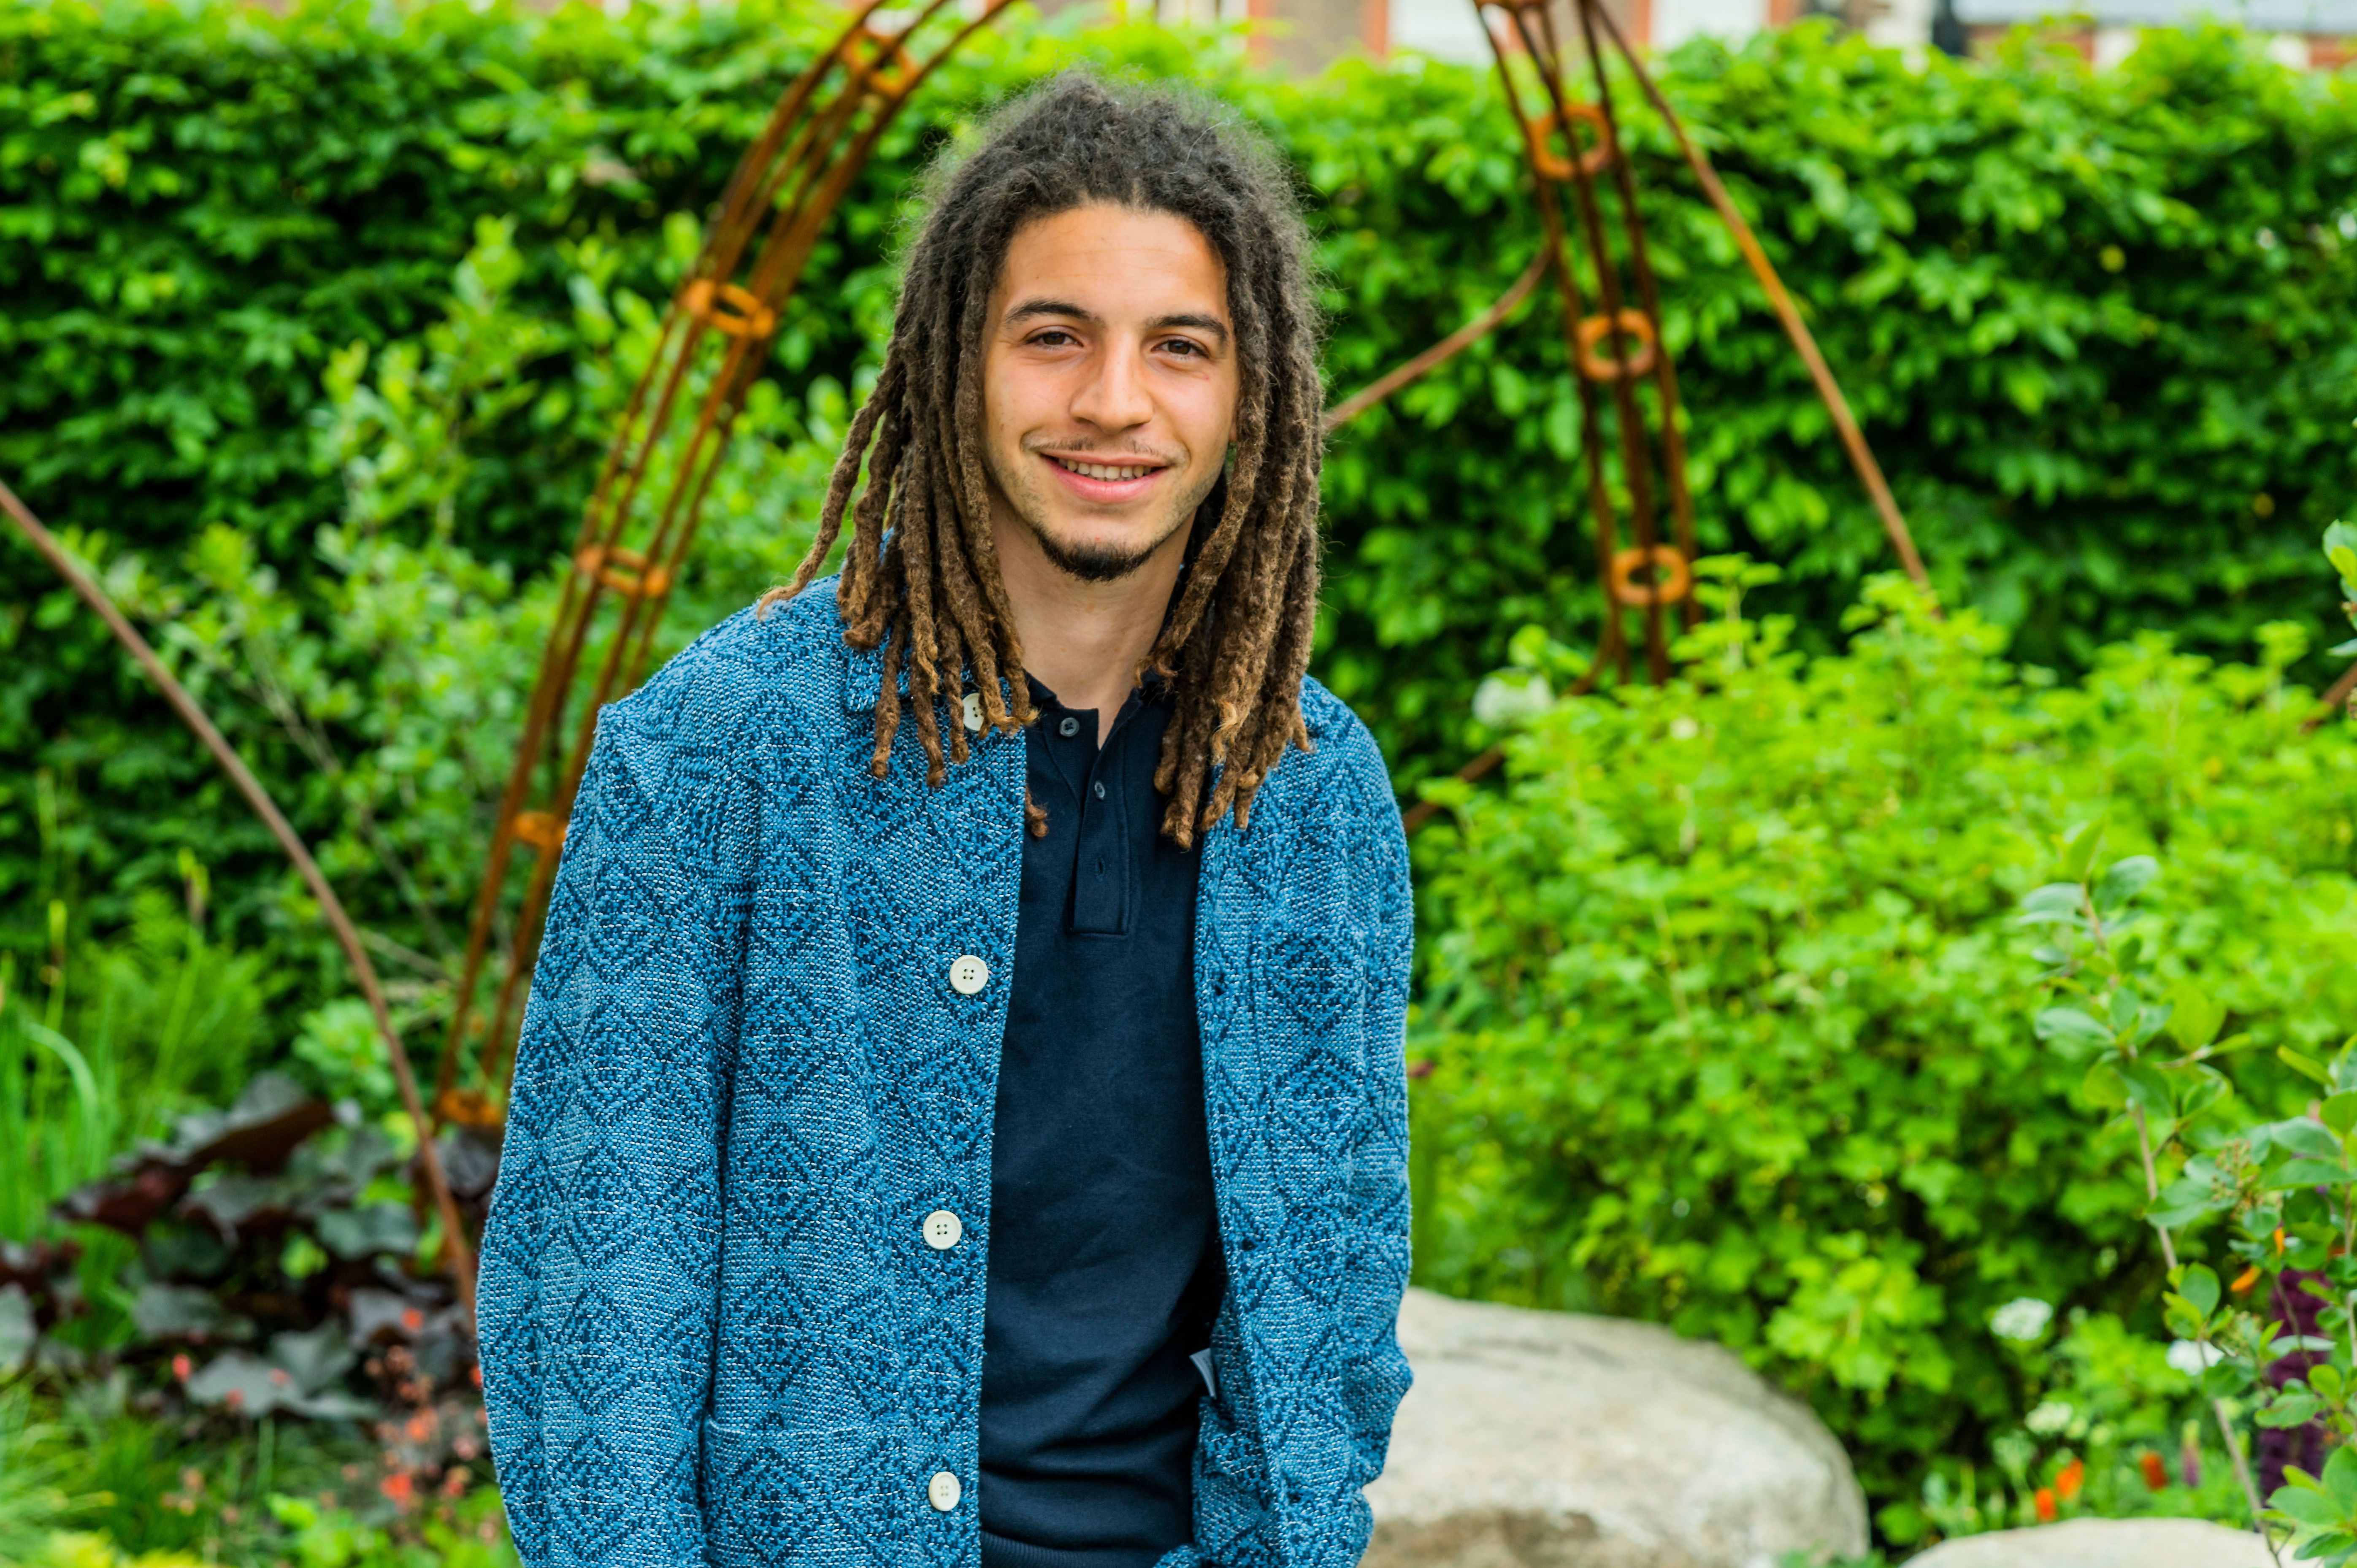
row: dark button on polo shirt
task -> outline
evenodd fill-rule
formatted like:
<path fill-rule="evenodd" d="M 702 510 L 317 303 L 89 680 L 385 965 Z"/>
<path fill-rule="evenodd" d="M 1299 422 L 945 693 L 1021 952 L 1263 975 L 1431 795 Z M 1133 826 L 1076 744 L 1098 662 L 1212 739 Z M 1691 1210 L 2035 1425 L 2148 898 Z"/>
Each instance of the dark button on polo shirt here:
<path fill-rule="evenodd" d="M 1144 1568 L 1192 1536 L 1190 1473 L 1202 1380 L 1189 1357 L 1204 1347 L 1222 1288 L 1192 977 L 1198 857 L 1159 835 L 1163 801 L 1152 780 L 1169 713 L 1165 698 L 1133 693 L 1100 742 L 1098 714 L 1067 710 L 1034 682 L 1039 718 L 1027 734 L 1029 798 L 1047 813 L 1047 836 L 1025 840 L 1016 957 L 997 1092 L 980 1427 L 982 1557 L 986 1568 Z"/>

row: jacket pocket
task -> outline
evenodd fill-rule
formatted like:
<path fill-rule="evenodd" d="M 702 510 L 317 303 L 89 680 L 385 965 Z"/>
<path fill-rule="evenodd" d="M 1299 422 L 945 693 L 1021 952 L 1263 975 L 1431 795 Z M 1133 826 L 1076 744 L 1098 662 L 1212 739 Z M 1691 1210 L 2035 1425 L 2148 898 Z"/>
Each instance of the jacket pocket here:
<path fill-rule="evenodd" d="M 751 1431 L 707 1419 L 703 1423 L 703 1507 L 710 1568 L 771 1568 L 787 1562 L 866 1561 L 880 1554 L 907 1530 L 882 1490 L 886 1478 L 906 1469 L 906 1442 L 869 1425 Z"/>

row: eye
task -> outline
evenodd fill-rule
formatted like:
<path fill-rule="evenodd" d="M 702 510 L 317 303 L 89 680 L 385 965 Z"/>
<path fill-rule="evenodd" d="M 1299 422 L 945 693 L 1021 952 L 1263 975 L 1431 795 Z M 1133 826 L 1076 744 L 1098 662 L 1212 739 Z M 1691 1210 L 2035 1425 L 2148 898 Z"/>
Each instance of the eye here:
<path fill-rule="evenodd" d="M 1032 346 L 1060 347 L 1077 343 L 1078 339 L 1062 328 L 1047 328 L 1034 334 L 1026 341 Z"/>
<path fill-rule="evenodd" d="M 1208 351 L 1200 344 L 1186 338 L 1174 338 L 1166 341 L 1162 346 L 1166 351 L 1175 352 L 1182 357 L 1208 357 Z"/>

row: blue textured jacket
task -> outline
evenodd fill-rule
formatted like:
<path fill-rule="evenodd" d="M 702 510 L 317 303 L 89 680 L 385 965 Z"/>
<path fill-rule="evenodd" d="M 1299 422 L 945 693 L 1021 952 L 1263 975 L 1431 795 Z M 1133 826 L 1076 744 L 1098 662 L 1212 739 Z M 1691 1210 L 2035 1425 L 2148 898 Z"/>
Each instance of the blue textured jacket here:
<path fill-rule="evenodd" d="M 696 642 L 637 693 L 605 710 L 565 846 L 520 1047 L 502 1163 L 483 1249 L 478 1312 L 490 1437 L 517 1547 L 529 1568 L 585 1564 L 974 1568 L 979 1556 L 975 1491 L 996 1074 L 1017 937 L 1026 740 L 990 732 L 935 790 L 911 736 L 880 782 L 868 772 L 880 658 L 845 647 L 830 580 L 763 618 L 741 613 Z M 1258 790 L 1247 832 L 1225 820 L 1202 841 L 1195 976 L 1219 1222 L 1230 1284 L 1216 1321 L 1195 1466 L 1195 1540 L 1160 1568 L 1352 1568 L 1371 1529 L 1361 1488 L 1378 1474 L 1408 1370 L 1394 1333 L 1409 1261 L 1403 1033 L 1413 922 L 1404 835 L 1383 762 L 1366 729 L 1314 682 L 1301 697 L 1314 751 L 1290 753 Z"/>

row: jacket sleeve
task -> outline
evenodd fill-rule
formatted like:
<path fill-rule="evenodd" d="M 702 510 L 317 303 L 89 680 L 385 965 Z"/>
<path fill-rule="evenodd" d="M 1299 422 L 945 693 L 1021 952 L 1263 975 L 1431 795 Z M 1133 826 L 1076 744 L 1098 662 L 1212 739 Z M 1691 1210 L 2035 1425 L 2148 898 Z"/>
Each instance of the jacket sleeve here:
<path fill-rule="evenodd" d="M 1359 830 L 1353 854 L 1361 881 L 1354 895 L 1368 914 L 1361 1060 L 1370 1101 L 1352 1163 L 1346 1233 L 1354 1239 L 1346 1307 L 1343 1381 L 1351 1441 L 1351 1560 L 1363 1549 L 1372 1524 L 1361 1492 L 1383 1469 L 1395 1412 L 1411 1383 L 1411 1370 L 1397 1340 L 1397 1320 L 1412 1265 L 1405 1033 L 1412 975 L 1415 914 L 1406 842 L 1395 797 L 1372 737 L 1354 725 L 1347 772 Z"/>
<path fill-rule="evenodd" d="M 737 1026 L 738 956 L 751 850 L 750 806 L 720 746 L 697 746 L 655 720 L 679 705 L 654 687 L 605 711 L 565 839 L 519 1045 L 501 1165 L 484 1240 L 477 1309 L 490 1438 L 517 1550 L 526 1568 L 608 1564 L 673 1568 L 705 1561 L 698 1468 L 711 1374 L 720 1229 L 720 1147 Z"/>

